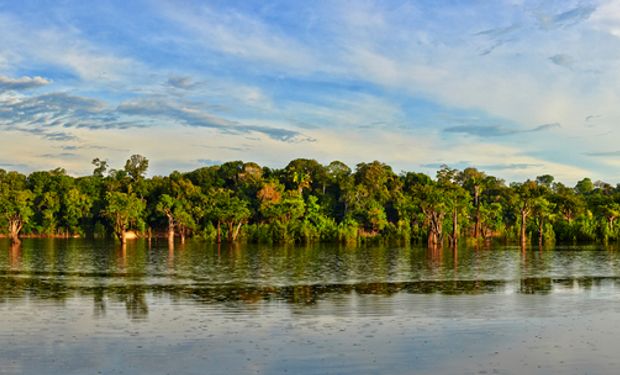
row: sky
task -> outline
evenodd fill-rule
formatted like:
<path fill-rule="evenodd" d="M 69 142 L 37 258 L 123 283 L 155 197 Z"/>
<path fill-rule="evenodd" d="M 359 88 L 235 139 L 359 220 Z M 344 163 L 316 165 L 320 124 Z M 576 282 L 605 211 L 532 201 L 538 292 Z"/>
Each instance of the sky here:
<path fill-rule="evenodd" d="M 0 0 L 0 168 L 25 172 L 63 167 L 72 175 L 92 174 L 92 158 L 102 158 L 118 169 L 131 154 L 142 154 L 150 160 L 150 175 L 184 171 L 233 160 L 253 161 L 279 169 L 295 158 L 311 158 L 325 164 L 337 159 L 354 168 L 357 163 L 378 160 L 391 165 L 395 172 L 414 171 L 433 174 L 443 163 L 460 170 L 471 165 L 508 181 L 521 181 L 547 173 L 570 185 L 584 177 L 615 183 L 620 181 L 620 32 L 620 1 L 531 1 L 509 0 L 485 1 L 250 1 L 27 1 Z"/>

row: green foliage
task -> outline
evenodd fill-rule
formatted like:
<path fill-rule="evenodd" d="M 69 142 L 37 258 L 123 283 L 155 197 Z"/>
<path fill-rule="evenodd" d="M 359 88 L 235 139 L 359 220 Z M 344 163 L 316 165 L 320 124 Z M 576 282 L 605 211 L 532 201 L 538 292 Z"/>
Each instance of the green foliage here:
<path fill-rule="evenodd" d="M 148 168 L 149 163 L 148 159 L 141 155 L 132 155 L 126 162 L 124 169 L 128 176 L 135 180 L 139 180 L 137 179 L 143 178 Z M 97 167 L 101 169 L 101 166 Z"/>
<path fill-rule="evenodd" d="M 114 229 L 114 233 L 120 238 L 124 232 L 130 229 L 144 230 L 144 223 L 142 214 L 146 206 L 144 201 L 140 199 L 134 194 L 129 194 L 121 192 L 114 192 L 107 192 L 105 200 L 106 204 L 103 216 L 109 219 L 111 225 Z"/>
<path fill-rule="evenodd" d="M 156 235 L 164 235 L 172 229 L 178 236 L 194 236 L 209 241 L 248 241 L 264 243 L 293 243 L 330 242 L 355 243 L 373 241 L 416 242 L 437 246 L 463 238 L 518 240 L 523 237 L 528 241 L 620 241 L 620 187 L 584 178 L 573 187 L 565 186 L 548 174 L 507 186 L 503 181 L 474 168 L 461 171 L 442 165 L 435 179 L 421 173 L 405 172 L 398 175 L 387 165 L 376 161 L 358 164 L 354 171 L 337 160 L 325 166 L 313 159 L 294 159 L 283 169 L 264 168 L 255 163 L 236 161 L 197 169 L 188 173 L 172 172 L 169 176 L 146 178 L 148 159 L 139 155 L 132 155 L 122 169 L 110 170 L 106 161 L 94 158 L 94 175 L 76 178 L 70 176 L 62 169 L 34 172 L 28 175 L 0 170 L 0 224 L 5 231 L 38 235 L 77 235 L 101 237 L 130 230 L 146 231 L 147 226 Z"/>

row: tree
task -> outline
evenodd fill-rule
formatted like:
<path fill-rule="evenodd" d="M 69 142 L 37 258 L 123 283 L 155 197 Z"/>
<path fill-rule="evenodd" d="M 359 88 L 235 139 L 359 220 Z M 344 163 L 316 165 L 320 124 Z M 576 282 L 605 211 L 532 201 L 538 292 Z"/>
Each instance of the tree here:
<path fill-rule="evenodd" d="M 514 192 L 514 202 L 519 212 L 521 220 L 520 224 L 521 226 L 520 240 L 523 245 L 527 242 L 527 217 L 531 214 L 533 201 L 537 194 L 537 189 L 538 185 L 534 181 L 528 180 L 523 183 L 516 183 L 511 185 Z"/>
<path fill-rule="evenodd" d="M 106 160 L 102 160 L 98 158 L 96 158 L 92 160 L 92 164 L 96 167 L 93 171 L 93 176 L 96 177 L 102 178 L 104 175 L 108 168 L 108 163 Z"/>
<path fill-rule="evenodd" d="M 427 241 L 428 248 L 437 248 L 443 244 L 443 226 L 444 218 L 448 210 L 444 193 L 434 181 L 430 183 L 416 186 L 415 197 L 416 202 L 423 212 L 428 232 Z"/>
<path fill-rule="evenodd" d="M 218 238 L 218 242 L 222 241 L 220 235 L 221 231 L 220 227 L 223 222 L 227 227 L 227 238 L 229 242 L 233 242 L 237 240 L 241 227 L 249 217 L 251 213 L 247 207 L 247 203 L 232 194 L 232 191 L 225 189 L 219 189 L 211 193 L 212 200 L 211 203 L 211 215 L 217 222 Z"/>
<path fill-rule="evenodd" d="M 480 214 L 481 206 L 480 197 L 482 192 L 484 191 L 485 183 L 487 180 L 487 176 L 482 172 L 470 167 L 463 170 L 458 177 L 461 184 L 469 193 L 472 198 L 473 196 L 474 216 L 474 232 L 473 234 L 474 238 L 478 238 L 481 230 L 481 212 Z"/>
<path fill-rule="evenodd" d="M 480 234 L 484 240 L 488 240 L 492 234 L 500 229 L 502 225 L 502 216 L 503 212 L 502 207 L 500 203 L 495 202 L 487 205 L 480 205 L 479 212 L 481 220 L 480 229 Z"/>
<path fill-rule="evenodd" d="M 585 203 L 579 195 L 575 191 L 575 189 L 569 188 L 561 184 L 556 184 L 554 188 L 555 194 L 551 198 L 562 218 L 571 224 L 574 219 L 583 209 Z"/>
<path fill-rule="evenodd" d="M 88 195 L 83 193 L 77 188 L 73 188 L 68 191 L 64 197 L 63 204 L 65 213 L 64 215 L 64 219 L 67 229 L 70 234 L 84 234 L 79 225 L 81 220 L 87 217 L 93 204 L 92 198 Z"/>
<path fill-rule="evenodd" d="M 112 221 L 114 232 L 123 245 L 126 243 L 126 235 L 128 230 L 133 227 L 139 227 L 143 226 L 142 214 L 145 208 L 145 203 L 133 194 L 129 194 L 121 192 L 108 192 L 106 195 L 106 207 L 103 215 Z"/>
<path fill-rule="evenodd" d="M 139 154 L 135 154 L 130 157 L 126 162 L 124 170 L 134 181 L 138 180 L 144 177 L 149 165 L 149 162 L 147 158 Z"/>
<path fill-rule="evenodd" d="M 0 214 L 2 214 L 7 222 L 9 237 L 13 243 L 19 243 L 19 235 L 25 224 L 28 223 L 33 215 L 32 205 L 33 195 L 31 191 L 25 187 L 26 183 L 26 177 L 16 172 L 0 173 Z"/>
<path fill-rule="evenodd" d="M 352 187 L 354 182 L 351 173 L 351 169 L 345 164 L 339 161 L 332 161 L 325 170 L 327 183 L 325 194 L 323 198 L 324 205 L 336 220 L 341 221 L 346 217 L 348 210 L 347 200 L 345 198 L 346 194 Z"/>
<path fill-rule="evenodd" d="M 534 199 L 532 203 L 532 210 L 536 219 L 538 230 L 538 241 L 541 247 L 543 243 L 544 231 L 544 226 L 547 219 L 552 215 L 555 205 L 548 200 L 543 196 L 539 196 Z"/>
<path fill-rule="evenodd" d="M 43 232 L 49 234 L 54 234 L 57 228 L 58 222 L 58 217 L 60 210 L 61 206 L 61 202 L 57 192 L 52 191 L 48 191 L 43 194 L 42 198 L 39 203 L 38 209 L 41 214 L 42 218 Z"/>
<path fill-rule="evenodd" d="M 171 196 L 167 194 L 162 194 L 156 208 L 159 212 L 163 213 L 166 217 L 168 222 L 168 240 L 173 242 L 175 233 L 175 222 L 173 212 L 175 204 L 175 200 Z"/>
<path fill-rule="evenodd" d="M 466 190 L 457 183 L 460 176 L 458 170 L 449 168 L 448 166 L 444 165 L 437 173 L 438 187 L 444 191 L 444 196 L 445 202 L 452 215 L 452 232 L 450 236 L 450 242 L 452 246 L 457 246 L 459 235 L 460 237 L 459 226 L 459 217 L 462 211 L 463 211 L 468 207 L 470 198 Z"/>
<path fill-rule="evenodd" d="M 594 189 L 594 185 L 591 179 L 589 178 L 585 178 L 576 183 L 575 189 L 579 194 L 584 195 L 590 194 Z"/>

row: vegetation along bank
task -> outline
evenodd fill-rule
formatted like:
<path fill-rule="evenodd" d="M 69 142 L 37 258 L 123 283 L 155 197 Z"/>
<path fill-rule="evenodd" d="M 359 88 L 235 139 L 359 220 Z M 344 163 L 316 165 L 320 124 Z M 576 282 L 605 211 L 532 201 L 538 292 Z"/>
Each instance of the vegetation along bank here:
<path fill-rule="evenodd" d="M 620 214 L 620 187 L 584 178 L 573 187 L 555 181 L 551 175 L 538 176 L 533 180 L 509 184 L 474 168 L 458 170 L 443 166 L 434 179 L 422 173 L 408 172 L 396 173 L 387 165 L 377 161 L 357 164 L 354 171 L 338 160 L 325 165 L 309 159 L 295 159 L 282 169 L 272 169 L 249 162 L 233 161 L 184 173 L 175 171 L 168 176 L 145 177 L 149 159 L 133 154 L 122 169 L 109 169 L 106 161 L 93 159 L 94 170 L 91 176 L 71 177 L 62 169 L 32 172 L 28 175 L 0 169 L 0 224 L 4 235 L 17 242 L 20 236 L 116 237 L 123 243 L 132 235 L 178 238 L 182 241 L 191 236 L 213 242 L 245 241 L 263 243 L 283 243 L 392 241 L 424 243 L 431 247 L 447 244 L 456 245 L 460 239 L 488 240 L 494 237 L 508 241 L 539 242 L 617 241 L 620 237 L 620 227 L 615 223 Z"/>

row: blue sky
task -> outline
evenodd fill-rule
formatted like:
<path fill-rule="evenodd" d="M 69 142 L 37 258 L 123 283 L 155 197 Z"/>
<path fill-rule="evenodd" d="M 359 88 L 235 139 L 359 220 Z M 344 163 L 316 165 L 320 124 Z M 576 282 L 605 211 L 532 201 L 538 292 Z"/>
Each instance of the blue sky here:
<path fill-rule="evenodd" d="M 151 174 L 162 174 L 229 160 L 255 161 L 272 167 L 283 167 L 289 160 L 300 157 L 314 158 L 324 163 L 338 159 L 352 166 L 361 161 L 381 160 L 400 170 L 421 171 L 432 174 L 443 163 L 459 168 L 475 166 L 511 182 L 549 173 L 570 184 L 585 176 L 612 182 L 620 181 L 617 126 L 620 116 L 620 1 L 309 1 L 101 1 L 0 1 L 0 168 L 28 171 L 63 166 L 72 174 L 90 174 L 92 158 L 104 158 L 119 168 L 131 153 L 141 153 L 151 159 Z"/>

